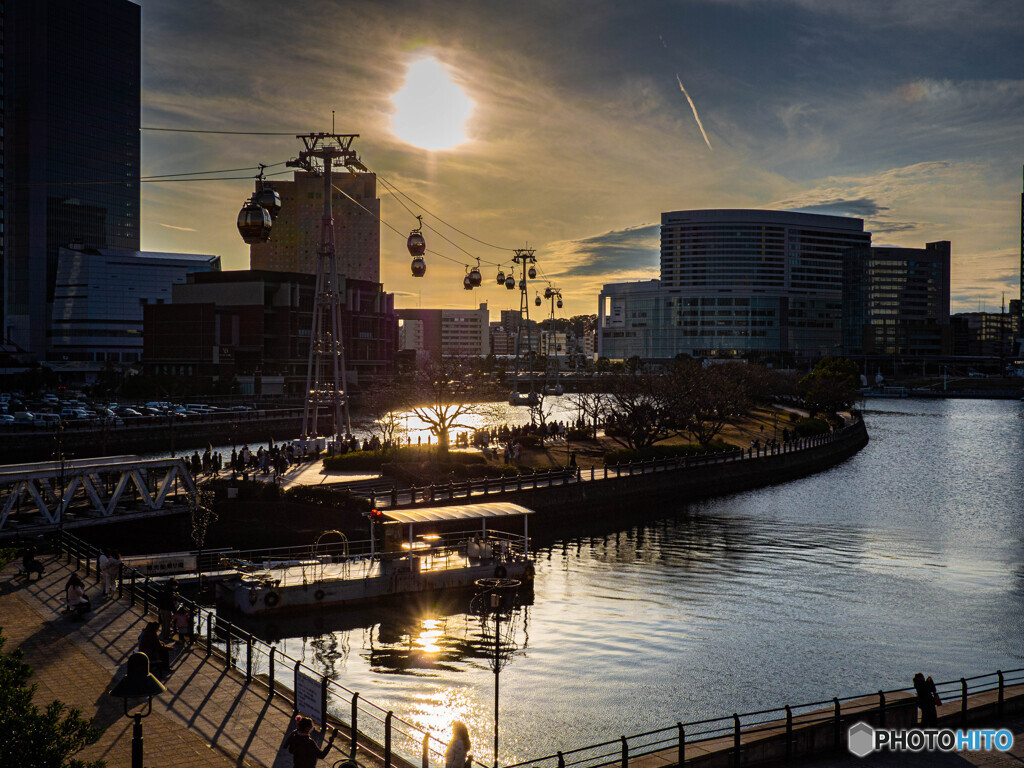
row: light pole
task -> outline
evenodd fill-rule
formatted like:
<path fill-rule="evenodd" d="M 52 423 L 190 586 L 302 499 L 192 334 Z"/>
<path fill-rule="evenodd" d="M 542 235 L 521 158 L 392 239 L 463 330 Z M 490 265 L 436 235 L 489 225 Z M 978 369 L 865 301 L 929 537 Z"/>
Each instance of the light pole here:
<path fill-rule="evenodd" d="M 113 696 L 123 699 L 125 717 L 130 716 L 134 718 L 132 745 L 132 755 L 131 768 L 143 768 L 143 753 L 142 718 L 150 715 L 152 710 L 152 697 L 167 690 L 164 685 L 150 673 L 149 658 L 143 653 L 135 653 L 129 658 L 125 675 L 109 693 Z M 147 698 L 147 707 L 144 715 L 141 711 L 129 715 L 129 698 L 134 699 Z"/>

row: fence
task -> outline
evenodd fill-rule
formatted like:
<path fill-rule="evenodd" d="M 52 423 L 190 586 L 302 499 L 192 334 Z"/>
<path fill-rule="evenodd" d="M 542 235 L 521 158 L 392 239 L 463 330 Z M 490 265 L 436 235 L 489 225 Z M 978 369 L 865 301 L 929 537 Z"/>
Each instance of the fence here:
<path fill-rule="evenodd" d="M 551 469 L 495 478 L 487 478 L 403 488 L 371 485 L 366 492 L 371 505 L 380 508 L 389 508 L 442 501 L 452 501 L 477 495 L 487 496 L 566 484 L 686 469 L 786 454 L 812 449 L 842 440 L 855 431 L 864 431 L 863 423 L 859 422 L 838 430 L 811 437 L 798 438 L 783 442 L 772 441 L 745 449 L 739 448 L 696 455 L 634 461 L 589 468 L 586 472 L 580 468 Z"/>
<path fill-rule="evenodd" d="M 218 656 L 227 670 L 233 668 L 243 675 L 247 683 L 255 681 L 266 686 L 269 697 L 279 696 L 295 707 L 294 681 L 290 686 L 281 684 L 286 669 L 296 679 L 300 673 L 320 681 L 325 712 L 349 731 L 349 754 L 354 759 L 358 751 L 374 756 L 387 768 L 392 768 L 397 762 L 403 765 L 419 765 L 423 768 L 444 764 L 445 741 L 404 720 L 342 685 L 318 673 L 308 665 L 287 655 L 259 638 L 219 616 L 211 609 L 180 597 L 180 601 L 195 614 L 195 634 L 204 640 L 206 656 Z M 122 564 L 118 581 L 118 598 L 127 600 L 132 608 L 140 608 L 144 614 L 154 611 L 164 582 L 144 575 Z M 67 561 L 99 583 L 103 579 L 98 566 L 101 550 L 63 531 L 58 540 L 58 554 L 63 553 Z M 413 760 L 402 755 L 417 755 Z"/>
<path fill-rule="evenodd" d="M 885 724 L 886 711 L 900 702 L 905 706 L 914 689 L 908 688 L 813 702 L 684 723 L 680 722 L 670 726 L 575 749 L 563 751 L 508 766 L 504 768 L 557 768 L 610 766 L 615 765 L 628 768 L 630 760 L 658 752 L 668 752 L 673 756 L 665 764 L 683 766 L 687 761 L 685 751 L 687 746 L 722 739 L 734 765 L 739 765 L 746 744 L 760 736 L 777 735 L 783 737 L 785 759 L 796 756 L 797 730 L 815 726 L 830 726 L 832 732 L 831 745 L 838 750 L 844 745 L 841 736 L 844 724 L 859 720 L 869 711 L 876 712 L 881 724 Z M 944 703 L 959 702 L 959 725 L 968 723 L 968 697 L 982 693 L 997 692 L 995 711 L 1002 715 L 1005 689 L 1010 686 L 1024 684 L 1024 668 L 937 683 L 937 690 Z"/>

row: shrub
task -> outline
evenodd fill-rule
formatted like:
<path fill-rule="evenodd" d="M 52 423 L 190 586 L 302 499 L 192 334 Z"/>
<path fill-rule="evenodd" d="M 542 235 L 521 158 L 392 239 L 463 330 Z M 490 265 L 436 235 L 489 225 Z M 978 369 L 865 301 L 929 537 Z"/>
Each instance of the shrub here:
<path fill-rule="evenodd" d="M 739 449 L 722 441 L 713 441 L 706 449 L 698 444 L 668 445 L 654 445 L 642 450 L 624 448 L 608 452 L 603 456 L 605 464 L 614 464 L 645 460 L 692 456 Z"/>
<path fill-rule="evenodd" d="M 800 437 L 808 437 L 827 433 L 830 429 L 829 424 L 826 420 L 819 418 L 801 418 L 795 425 L 794 429 Z"/>
<path fill-rule="evenodd" d="M 568 440 L 577 442 L 584 441 L 591 441 L 594 439 L 592 431 L 588 429 L 581 429 L 574 428 L 566 430 L 566 437 Z"/>
<path fill-rule="evenodd" d="M 370 508 L 367 500 L 356 497 L 346 491 L 316 486 L 295 486 L 283 494 L 286 499 L 299 503 L 360 512 L 366 511 Z"/>

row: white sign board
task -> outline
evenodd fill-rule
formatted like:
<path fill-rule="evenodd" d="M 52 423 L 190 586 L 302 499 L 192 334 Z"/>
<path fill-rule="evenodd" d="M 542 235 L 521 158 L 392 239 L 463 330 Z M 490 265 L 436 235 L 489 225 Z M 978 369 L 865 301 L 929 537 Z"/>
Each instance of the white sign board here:
<path fill-rule="evenodd" d="M 197 568 L 197 556 L 186 553 L 169 553 L 157 555 L 124 557 L 123 561 L 125 565 L 134 569 L 146 576 L 155 576 L 194 572 Z"/>
<path fill-rule="evenodd" d="M 321 680 L 303 673 L 299 668 L 295 670 L 295 684 L 294 688 L 295 694 L 296 709 L 299 714 L 309 717 L 316 723 L 321 724 L 325 722 L 325 703 L 323 693 L 323 688 Z"/>

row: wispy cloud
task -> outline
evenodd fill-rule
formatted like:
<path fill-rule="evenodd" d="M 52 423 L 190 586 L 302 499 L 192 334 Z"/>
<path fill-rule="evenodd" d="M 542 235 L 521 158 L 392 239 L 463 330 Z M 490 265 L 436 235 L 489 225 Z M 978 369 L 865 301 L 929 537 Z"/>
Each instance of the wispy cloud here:
<path fill-rule="evenodd" d="M 686 90 L 677 72 L 676 74 L 676 78 L 682 92 L 687 99 L 699 128 L 706 144 L 709 150 L 713 151 L 712 147 L 702 123 L 693 100 Z"/>

